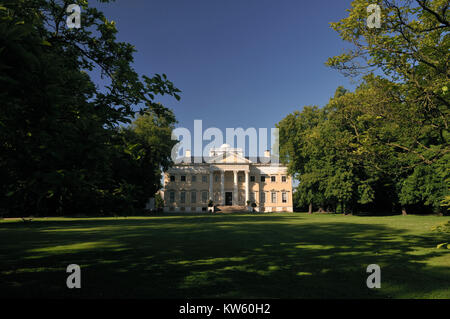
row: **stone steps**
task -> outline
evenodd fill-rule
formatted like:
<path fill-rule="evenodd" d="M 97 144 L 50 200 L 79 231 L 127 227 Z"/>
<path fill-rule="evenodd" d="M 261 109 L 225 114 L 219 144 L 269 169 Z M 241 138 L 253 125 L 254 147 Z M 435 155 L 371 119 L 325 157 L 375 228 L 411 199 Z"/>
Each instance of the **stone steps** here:
<path fill-rule="evenodd" d="M 233 212 L 248 212 L 248 210 L 246 206 L 217 206 L 216 208 L 216 212 L 230 213 Z"/>

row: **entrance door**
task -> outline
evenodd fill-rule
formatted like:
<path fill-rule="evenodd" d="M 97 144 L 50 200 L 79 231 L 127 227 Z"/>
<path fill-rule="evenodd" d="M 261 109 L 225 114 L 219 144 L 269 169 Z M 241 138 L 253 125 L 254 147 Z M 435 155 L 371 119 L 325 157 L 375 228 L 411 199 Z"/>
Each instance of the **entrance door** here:
<path fill-rule="evenodd" d="M 232 204 L 232 192 L 226 192 L 225 195 L 225 205 L 227 206 L 231 206 Z"/>

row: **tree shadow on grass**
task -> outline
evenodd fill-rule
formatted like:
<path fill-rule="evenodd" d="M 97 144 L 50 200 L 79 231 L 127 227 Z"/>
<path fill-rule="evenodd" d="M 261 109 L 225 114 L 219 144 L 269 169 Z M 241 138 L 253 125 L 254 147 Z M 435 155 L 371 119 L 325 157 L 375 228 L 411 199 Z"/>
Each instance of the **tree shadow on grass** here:
<path fill-rule="evenodd" d="M 144 219 L 48 221 L 36 223 L 32 226 L 0 224 L 0 277 L 0 297 L 21 297 L 156 298 L 369 298 L 450 297 L 450 268 L 428 264 L 432 258 L 448 255 L 448 251 L 434 249 L 436 237 L 412 235 L 405 230 L 381 225 L 353 223 L 349 221 L 334 223 L 304 221 L 301 217 L 232 215 L 214 216 L 168 216 Z M 66 266 L 74 263 L 82 266 L 82 289 L 70 289 L 66 287 Z M 368 289 L 366 268 L 370 263 L 382 266 L 381 289 Z"/>

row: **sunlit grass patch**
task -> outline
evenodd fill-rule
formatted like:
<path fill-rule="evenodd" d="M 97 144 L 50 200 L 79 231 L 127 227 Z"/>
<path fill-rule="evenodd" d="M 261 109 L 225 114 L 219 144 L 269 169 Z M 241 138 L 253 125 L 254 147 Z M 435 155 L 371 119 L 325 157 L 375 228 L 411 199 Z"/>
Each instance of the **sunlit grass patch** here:
<path fill-rule="evenodd" d="M 120 244 L 103 241 L 97 241 L 95 242 L 81 242 L 73 244 L 60 245 L 41 248 L 32 249 L 27 251 L 29 253 L 48 253 L 46 254 L 53 253 L 57 254 L 66 253 L 73 253 L 78 251 L 87 250 L 106 248 L 111 248 L 120 247 Z"/>

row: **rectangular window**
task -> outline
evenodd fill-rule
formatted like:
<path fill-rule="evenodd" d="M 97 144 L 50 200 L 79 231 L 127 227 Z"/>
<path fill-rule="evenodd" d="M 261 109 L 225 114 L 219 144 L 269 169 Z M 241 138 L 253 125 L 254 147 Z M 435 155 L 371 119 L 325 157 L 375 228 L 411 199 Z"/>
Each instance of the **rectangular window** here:
<path fill-rule="evenodd" d="M 181 181 L 184 182 L 186 181 L 186 176 L 182 175 L 180 178 Z"/>
<path fill-rule="evenodd" d="M 282 182 L 286 182 L 287 180 L 286 176 L 282 176 Z"/>
<path fill-rule="evenodd" d="M 191 176 L 191 181 L 194 182 L 196 182 L 196 176 L 194 175 Z"/>
<path fill-rule="evenodd" d="M 238 181 L 241 182 L 243 181 L 243 176 L 238 176 Z"/>
<path fill-rule="evenodd" d="M 202 177 L 202 182 L 205 183 L 207 182 L 207 177 L 208 176 L 204 175 Z"/>
<path fill-rule="evenodd" d="M 215 177 L 215 182 L 218 182 L 219 181 L 219 177 L 217 174 Z"/>
<path fill-rule="evenodd" d="M 250 176 L 250 182 L 255 182 L 255 176 Z"/>
<path fill-rule="evenodd" d="M 170 203 L 174 203 L 175 201 L 175 192 L 173 191 L 172 190 L 169 194 L 169 199 Z"/>
<path fill-rule="evenodd" d="M 191 204 L 196 203 L 196 192 L 191 192 Z"/>
<path fill-rule="evenodd" d="M 184 204 L 186 199 L 186 195 L 184 191 L 183 191 L 181 192 L 180 193 L 180 203 Z"/>
<path fill-rule="evenodd" d="M 205 203 L 207 202 L 208 196 L 208 192 L 204 191 L 202 193 L 202 202 Z"/>
<path fill-rule="evenodd" d="M 277 198 L 276 194 L 277 196 L 276 192 L 272 192 L 271 195 L 271 201 L 272 203 L 276 203 L 277 202 Z"/>
<path fill-rule="evenodd" d="M 173 182 L 175 182 L 175 176 L 173 175 L 170 176 L 170 181 Z"/>
<path fill-rule="evenodd" d="M 261 178 L 261 182 L 265 182 L 265 177 L 267 176 L 261 175 L 260 178 Z"/>
<path fill-rule="evenodd" d="M 265 203 L 265 192 L 260 192 L 260 203 Z"/>
<path fill-rule="evenodd" d="M 256 196 L 255 192 L 250 192 L 250 201 L 255 202 L 256 201 L 255 194 Z"/>
<path fill-rule="evenodd" d="M 282 192 L 282 203 L 287 203 L 287 193 L 286 192 Z"/>
<path fill-rule="evenodd" d="M 276 176 L 271 176 L 271 182 L 276 182 Z"/>

